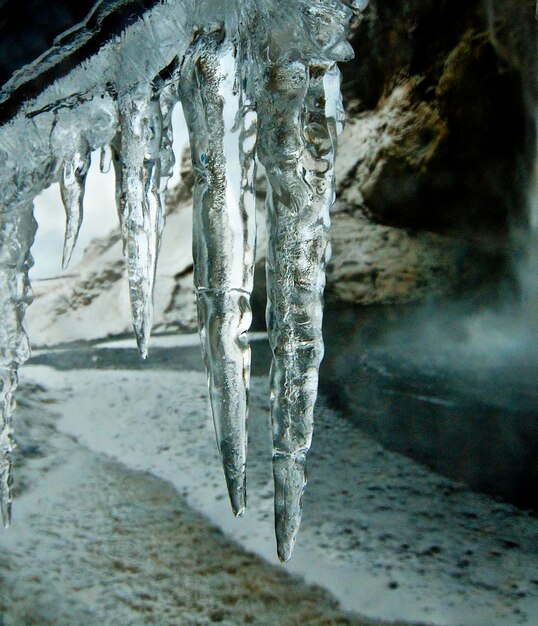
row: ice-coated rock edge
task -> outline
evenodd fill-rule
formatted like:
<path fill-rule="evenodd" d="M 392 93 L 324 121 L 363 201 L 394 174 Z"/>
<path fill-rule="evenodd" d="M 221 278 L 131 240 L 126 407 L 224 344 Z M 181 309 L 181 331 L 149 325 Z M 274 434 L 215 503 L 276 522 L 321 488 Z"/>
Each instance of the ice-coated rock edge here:
<path fill-rule="evenodd" d="M 251 323 L 250 296 L 253 285 L 256 234 L 255 211 L 255 171 L 257 159 L 265 166 L 268 187 L 267 324 L 273 359 L 271 371 L 271 406 L 277 549 L 282 562 L 290 558 L 301 519 L 302 497 L 306 482 L 306 457 L 312 437 L 319 365 L 324 354 L 321 330 L 325 266 L 329 256 L 329 211 L 335 196 L 334 167 L 337 137 L 344 121 L 337 62 L 349 60 L 353 54 L 346 37 L 353 10 L 365 8 L 365 0 L 167 0 L 131 17 L 124 27 L 93 53 L 34 97 L 22 101 L 16 113 L 0 127 L 0 311 L 3 321 L 0 330 L 0 493 L 4 525 L 11 520 L 14 443 L 12 417 L 18 368 L 29 356 L 29 347 L 22 323 L 26 305 L 30 302 L 28 271 L 32 263 L 30 252 L 36 227 L 32 209 L 33 198 L 54 181 L 59 181 L 67 221 L 62 264 L 68 264 L 82 222 L 84 187 L 92 150 L 102 149 L 102 169 L 113 165 L 116 176 L 116 201 L 127 262 L 133 326 L 142 358 L 147 356 L 152 318 L 155 275 L 164 218 L 160 191 L 173 166 L 171 111 L 181 101 L 188 126 L 195 179 L 193 234 L 194 275 L 200 333 L 216 435 L 233 512 L 240 516 L 246 507 L 246 470 L 250 351 L 246 334 Z M 17 74 L 0 93 L 0 106 L 33 91 L 40 69 L 50 74 L 64 48 L 82 50 L 100 24 L 94 13 L 73 35 L 58 38 L 55 49 Z M 107 2 L 102 15 L 119 3 Z"/>

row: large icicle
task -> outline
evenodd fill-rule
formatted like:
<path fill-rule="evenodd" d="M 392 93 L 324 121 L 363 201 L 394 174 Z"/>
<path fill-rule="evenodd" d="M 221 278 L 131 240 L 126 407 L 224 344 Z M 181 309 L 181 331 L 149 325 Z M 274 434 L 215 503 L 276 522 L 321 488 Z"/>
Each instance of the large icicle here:
<path fill-rule="evenodd" d="M 158 98 L 149 86 L 120 99 L 119 108 L 121 135 L 120 165 L 121 171 L 121 190 L 119 200 L 122 228 L 126 241 L 129 283 L 133 323 L 140 355 L 146 359 L 153 315 L 153 294 L 157 260 L 164 221 L 159 190 L 160 182 L 160 156 L 162 121 Z"/>
<path fill-rule="evenodd" d="M 0 500 L 3 523 L 7 528 L 11 519 L 11 513 L 13 472 L 12 453 L 14 447 L 12 421 L 12 414 L 15 406 L 14 393 L 17 385 L 18 367 L 29 357 L 29 345 L 22 324 L 25 309 L 30 300 L 28 274 L 32 261 L 30 250 L 35 235 L 36 223 L 33 217 L 33 208 L 30 204 L 3 207 L 0 217 L 0 312 L 2 323 L 0 329 Z"/>
<path fill-rule="evenodd" d="M 83 202 L 86 178 L 90 165 L 91 151 L 87 140 L 81 134 L 74 143 L 71 154 L 63 161 L 60 182 L 60 191 L 66 214 L 66 227 L 62 263 L 62 269 L 66 269 L 71 258 L 79 233 L 83 217 Z"/>
<path fill-rule="evenodd" d="M 267 204 L 268 250 L 266 265 L 268 301 L 267 320 L 269 339 L 273 353 L 271 372 L 271 416 L 273 428 L 273 469 L 275 488 L 275 521 L 278 557 L 283 561 L 290 559 L 301 519 L 303 493 L 306 485 L 306 456 L 311 444 L 319 365 L 323 356 L 322 324 L 322 299 L 325 282 L 325 265 L 330 253 L 328 238 L 329 210 L 334 200 L 334 166 L 336 129 L 341 124 L 340 81 L 335 62 L 351 59 L 354 53 L 345 38 L 352 12 L 340 0 L 323 0 L 313 3 L 302 0 L 290 0 L 285 7 L 280 1 L 258 0 L 259 15 L 254 16 L 255 40 L 258 53 L 256 94 L 260 124 L 259 133 L 259 157 L 266 169 L 268 184 Z"/>
<path fill-rule="evenodd" d="M 305 460 L 311 443 L 313 428 L 313 410 L 317 395 L 318 369 L 323 356 L 322 321 L 322 299 L 325 282 L 325 265 L 330 253 L 328 231 L 330 223 L 329 210 L 334 200 L 334 172 L 336 113 L 339 109 L 333 101 L 340 97 L 337 67 L 310 66 L 296 62 L 274 64 L 266 73 L 266 96 L 260 98 L 260 159 L 266 168 L 268 183 L 267 213 L 269 241 L 266 269 L 268 296 L 267 321 L 273 360 L 271 371 L 271 413 L 273 428 L 273 467 L 275 486 L 275 520 L 278 556 L 283 562 L 290 558 L 301 519 L 302 497 L 306 483 Z"/>
<path fill-rule="evenodd" d="M 182 70 L 180 85 L 182 103 L 189 131 L 195 177 L 193 242 L 195 287 L 197 292 L 199 327 L 208 378 L 211 406 L 217 440 L 234 515 L 242 515 L 246 502 L 246 463 L 248 392 L 250 372 L 250 350 L 246 334 L 251 322 L 250 295 L 252 290 L 255 249 L 255 199 L 253 186 L 255 161 L 256 116 L 241 87 L 238 72 L 238 52 L 236 42 L 218 31 L 200 35 L 194 43 Z"/>

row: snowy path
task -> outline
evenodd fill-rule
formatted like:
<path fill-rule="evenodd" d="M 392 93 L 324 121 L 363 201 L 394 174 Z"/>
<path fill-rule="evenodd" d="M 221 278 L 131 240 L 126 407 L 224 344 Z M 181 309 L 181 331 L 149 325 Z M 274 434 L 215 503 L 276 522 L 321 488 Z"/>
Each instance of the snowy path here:
<path fill-rule="evenodd" d="M 533 623 L 538 612 L 538 521 L 512 507 L 468 491 L 463 487 L 428 471 L 404 457 L 386 451 L 320 402 L 313 448 L 309 461 L 310 482 L 306 493 L 303 523 L 294 557 L 285 569 L 329 589 L 341 602 L 344 608 L 373 618 L 453 625 L 489 626 Z M 106 454 L 132 469 L 148 471 L 171 482 L 191 507 L 200 511 L 240 545 L 277 564 L 273 535 L 272 490 L 266 378 L 254 377 L 251 409 L 249 463 L 249 502 L 246 517 L 236 521 L 230 512 L 207 411 L 207 392 L 204 374 L 187 359 L 190 369 L 181 368 L 182 350 L 170 348 L 170 362 L 178 361 L 177 371 L 150 369 L 143 371 L 131 369 L 132 351 L 117 348 L 117 361 L 125 360 L 125 370 L 100 369 L 106 351 L 93 348 L 88 354 L 86 369 L 61 371 L 41 365 L 26 366 L 22 381 L 33 381 L 49 389 L 56 402 L 54 410 L 62 416 L 57 425 L 61 432 L 74 436 L 89 449 Z M 16 518 L 30 514 L 16 501 Z M 63 354 L 58 352 L 53 359 L 60 363 Z"/>
<path fill-rule="evenodd" d="M 50 393 L 34 385 L 23 385 L 25 398 L 19 411 L 19 440 L 21 451 L 17 456 L 17 513 L 14 526 L 8 532 L 0 534 L 0 625 L 5 626 L 208 626 L 217 623 L 227 626 L 238 626 L 242 624 L 296 626 L 302 624 L 332 626 L 370 626 L 370 621 L 342 613 L 335 600 L 321 588 L 307 587 L 299 578 L 289 576 L 283 569 L 270 566 L 231 542 L 203 516 L 188 507 L 171 484 L 147 473 L 134 471 L 83 446 L 73 438 L 56 430 L 56 403 Z"/>

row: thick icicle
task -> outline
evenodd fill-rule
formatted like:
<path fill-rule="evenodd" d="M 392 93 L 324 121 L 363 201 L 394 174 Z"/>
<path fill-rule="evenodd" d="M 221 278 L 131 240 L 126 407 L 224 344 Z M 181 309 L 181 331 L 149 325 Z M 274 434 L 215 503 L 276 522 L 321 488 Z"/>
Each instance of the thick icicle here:
<path fill-rule="evenodd" d="M 127 254 L 129 284 L 133 323 L 140 355 L 146 359 L 153 314 L 153 294 L 157 260 L 164 221 L 159 190 L 160 180 L 160 157 L 162 122 L 158 99 L 148 87 L 119 100 L 121 147 L 119 158 L 120 187 L 117 193 L 122 231 Z"/>
<path fill-rule="evenodd" d="M 29 353 L 29 345 L 22 324 L 25 308 L 30 301 L 28 275 L 32 262 L 30 250 L 35 235 L 36 223 L 33 217 L 33 205 L 17 205 L 4 208 L 0 216 L 0 312 L 2 323 L 0 330 L 0 500 L 3 523 L 7 528 L 11 519 L 11 514 L 13 471 L 12 452 L 14 447 L 12 421 L 12 415 L 15 405 L 14 394 L 17 384 L 17 376 L 18 366 L 28 359 Z"/>
<path fill-rule="evenodd" d="M 202 34 L 195 42 L 181 72 L 180 90 L 183 108 L 189 131 L 195 180 L 193 242 L 195 287 L 197 291 L 199 328 L 208 378 L 211 405 L 217 441 L 234 515 L 242 515 L 246 504 L 246 464 L 248 393 L 250 373 L 250 350 L 246 334 L 251 322 L 250 294 L 252 290 L 255 249 L 255 198 L 254 194 L 256 115 L 241 87 L 237 69 L 238 53 L 236 43 L 219 32 Z"/>
<path fill-rule="evenodd" d="M 83 201 L 86 177 L 90 166 L 91 151 L 88 142 L 84 137 L 80 136 L 71 153 L 63 162 L 60 181 L 60 191 L 66 214 L 66 227 L 63 252 L 62 267 L 65 270 L 69 264 L 79 233 L 83 217 Z"/>
<path fill-rule="evenodd" d="M 324 268 L 329 255 L 328 231 L 330 222 L 329 211 L 334 199 L 334 178 L 335 106 L 330 106 L 328 100 L 339 97 L 339 84 L 330 79 L 339 71 L 334 67 L 310 66 L 297 61 L 288 63 L 282 62 L 269 67 L 266 76 L 266 94 L 260 98 L 260 159 L 265 166 L 269 183 L 267 207 L 268 232 L 267 281 L 268 297 L 267 322 L 273 357 L 271 372 L 271 412 L 273 428 L 273 466 L 275 486 L 275 519 L 278 555 L 282 561 L 288 560 L 292 551 L 301 519 L 302 497 L 306 483 L 305 460 L 311 443 L 313 428 L 313 410 L 317 394 L 318 370 L 323 355 L 322 324 L 322 299 L 325 282 Z"/>

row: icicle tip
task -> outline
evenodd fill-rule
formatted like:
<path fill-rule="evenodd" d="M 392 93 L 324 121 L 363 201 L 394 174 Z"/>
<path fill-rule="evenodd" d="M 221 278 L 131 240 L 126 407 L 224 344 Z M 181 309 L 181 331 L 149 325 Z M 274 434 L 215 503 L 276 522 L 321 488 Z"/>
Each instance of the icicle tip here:
<path fill-rule="evenodd" d="M 306 456 L 306 449 L 294 453 L 278 452 L 273 456 L 273 470 L 275 490 L 275 531 L 277 543 L 277 554 L 281 562 L 286 563 L 291 557 L 295 544 L 301 521 L 302 511 L 302 500 L 307 481 L 305 468 Z"/>
<path fill-rule="evenodd" d="M 12 516 L 12 509 L 11 502 L 2 502 L 1 510 L 2 518 L 2 522 L 5 529 L 7 530 L 11 524 Z"/>
<path fill-rule="evenodd" d="M 62 271 L 66 271 L 68 268 L 72 255 L 74 249 L 73 246 L 69 247 L 66 241 L 66 245 L 64 247 L 62 258 Z"/>
<path fill-rule="evenodd" d="M 245 495 L 245 485 L 243 482 L 243 485 L 234 489 L 228 488 L 228 493 L 230 497 L 230 502 L 232 506 L 232 511 L 235 517 L 243 517 L 244 514 L 247 507 Z"/>
<path fill-rule="evenodd" d="M 134 328 L 137 346 L 140 358 L 144 360 L 148 359 L 149 344 L 150 336 L 150 332 L 145 322 L 140 325 L 135 323 Z"/>
<path fill-rule="evenodd" d="M 228 493 L 233 514 L 236 518 L 243 517 L 246 509 L 246 476 L 244 471 L 240 472 L 238 476 L 235 472 L 225 472 L 225 476 Z"/>

